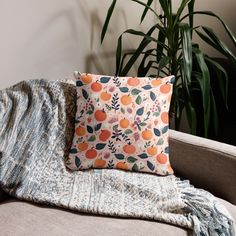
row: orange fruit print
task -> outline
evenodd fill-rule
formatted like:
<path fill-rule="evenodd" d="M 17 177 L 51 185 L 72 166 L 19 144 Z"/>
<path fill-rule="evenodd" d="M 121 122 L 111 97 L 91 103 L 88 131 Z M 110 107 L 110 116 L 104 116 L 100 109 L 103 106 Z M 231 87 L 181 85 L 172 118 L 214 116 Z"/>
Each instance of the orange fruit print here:
<path fill-rule="evenodd" d="M 129 105 L 132 101 L 132 99 L 130 95 L 123 95 L 121 98 L 121 104 L 125 105 Z"/>
<path fill-rule="evenodd" d="M 131 86 L 135 86 L 139 85 L 140 81 L 138 78 L 132 77 L 128 79 L 127 84 Z"/>
<path fill-rule="evenodd" d="M 78 136 L 82 136 L 85 135 L 86 131 L 84 127 L 79 126 L 79 127 L 76 128 L 75 131 Z"/>
<path fill-rule="evenodd" d="M 81 80 L 82 80 L 84 84 L 88 84 L 92 82 L 92 76 L 88 74 L 85 74 L 81 76 Z"/>
<path fill-rule="evenodd" d="M 101 130 L 101 134 L 100 132 L 99 137 L 100 140 L 105 142 L 106 141 L 110 138 L 111 134 L 111 132 L 107 130 Z"/>
<path fill-rule="evenodd" d="M 127 128 L 128 127 L 130 123 L 128 119 L 124 118 L 120 120 L 120 127 L 123 128 Z"/>
<path fill-rule="evenodd" d="M 94 115 L 96 120 L 98 121 L 102 121 L 106 120 L 107 116 L 105 111 L 103 110 L 99 110 L 95 111 Z"/>
<path fill-rule="evenodd" d="M 97 155 L 97 151 L 94 149 L 91 149 L 87 150 L 85 154 L 87 159 L 94 159 Z"/>
<path fill-rule="evenodd" d="M 114 168 L 127 171 L 136 171 L 154 173 L 161 175 L 173 174 L 169 161 L 168 127 L 169 119 L 169 109 L 172 90 L 173 76 L 162 78 L 156 78 L 146 77 L 142 78 L 134 77 L 121 77 L 105 76 L 89 74 L 82 74 L 78 79 L 78 84 L 76 81 L 78 99 L 77 100 L 76 122 L 75 133 L 71 150 L 67 163 L 68 167 L 74 170 L 83 170 L 91 168 Z"/>
<path fill-rule="evenodd" d="M 88 144 L 84 142 L 78 144 L 78 148 L 80 151 L 84 151 L 88 149 Z"/>
<path fill-rule="evenodd" d="M 98 82 L 94 82 L 91 84 L 91 88 L 93 92 L 100 92 L 102 89 L 102 85 Z"/>
<path fill-rule="evenodd" d="M 130 154 L 134 154 L 136 150 L 135 146 L 130 144 L 128 144 L 124 146 L 123 149 L 125 153 Z"/>
<path fill-rule="evenodd" d="M 151 131 L 147 129 L 143 131 L 142 134 L 142 138 L 145 140 L 151 140 L 153 136 L 153 135 L 152 131 Z"/>

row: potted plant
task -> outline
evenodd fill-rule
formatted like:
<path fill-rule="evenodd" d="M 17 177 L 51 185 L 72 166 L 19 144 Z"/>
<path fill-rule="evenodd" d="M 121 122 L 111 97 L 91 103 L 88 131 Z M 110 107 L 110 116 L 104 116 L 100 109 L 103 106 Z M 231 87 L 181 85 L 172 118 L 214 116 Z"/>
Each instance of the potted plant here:
<path fill-rule="evenodd" d="M 224 43 L 219 38 L 211 28 L 202 25 L 194 26 L 194 18 L 200 15 L 204 15 L 215 18 L 224 28 L 226 32 L 236 48 L 236 38 L 233 33 L 220 17 L 210 11 L 194 11 L 195 0 L 181 0 L 176 12 L 172 11 L 172 0 L 158 0 L 163 13 L 162 15 L 158 14 L 153 7 L 155 0 L 148 0 L 144 1 L 136 0 L 129 0 L 143 6 L 143 13 L 141 17 L 141 24 L 147 16 L 148 11 L 154 14 L 156 18 L 156 22 L 145 32 L 132 29 L 128 29 L 123 32 L 118 39 L 116 54 L 116 76 L 126 76 L 134 64 L 139 62 L 138 67 L 137 76 L 156 76 L 160 77 L 173 74 L 176 78 L 174 83 L 173 96 L 171 104 L 171 111 L 174 113 L 175 129 L 179 129 L 181 117 L 185 108 L 188 123 L 192 134 L 196 134 L 208 137 L 210 128 L 217 134 L 218 124 L 217 106 L 215 98 L 217 95 L 212 86 L 212 82 L 218 85 L 223 102 L 227 107 L 227 100 L 228 78 L 226 71 L 221 65 L 202 52 L 198 44 L 193 42 L 193 34 L 197 34 L 199 38 L 209 45 L 214 48 L 235 65 L 236 65 L 236 57 Z M 128 51 L 122 50 L 122 38 L 124 34 L 127 34 L 140 37 L 140 43 L 136 49 Z M 101 34 L 101 42 L 103 42 L 113 12 L 118 0 L 113 0 L 108 10 Z M 210 76 L 214 73 L 214 77 Z"/>

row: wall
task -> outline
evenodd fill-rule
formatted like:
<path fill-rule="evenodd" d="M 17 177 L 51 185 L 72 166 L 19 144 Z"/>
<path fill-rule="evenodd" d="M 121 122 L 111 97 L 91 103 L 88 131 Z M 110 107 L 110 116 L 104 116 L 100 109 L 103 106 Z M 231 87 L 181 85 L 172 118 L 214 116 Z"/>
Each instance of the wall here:
<path fill-rule="evenodd" d="M 124 0 L 120 0 L 119 4 L 112 21 L 112 25 L 106 38 L 102 46 L 99 38 L 102 24 L 105 18 L 106 11 L 111 1 L 105 0 L 49 0 L 23 0 L 19 1 L 15 0 L 2 0 L 0 10 L 0 27 L 1 31 L 0 38 L 0 88 L 3 88 L 25 79 L 43 78 L 52 79 L 61 79 L 69 76 L 73 70 L 88 71 L 96 73 L 114 73 L 114 54 L 117 36 L 127 27 L 137 27 L 142 8 L 134 8 L 135 4 L 130 1 Z M 222 1 L 218 0 L 210 1 L 198 0 L 196 6 L 200 9 L 211 9 L 222 16 L 232 29 L 236 32 L 236 24 L 234 24 L 234 15 L 236 8 L 235 0 L 228 0 Z M 204 22 L 214 26 L 217 32 L 222 33 L 221 29 L 218 25 L 204 19 L 199 19 Z M 129 48 L 135 43 L 133 38 L 128 38 L 124 47 Z M 149 24 L 148 20 L 142 27 L 143 29 Z M 213 50 L 207 50 L 214 55 L 217 55 Z M 150 16 L 150 21 L 155 20 Z"/>

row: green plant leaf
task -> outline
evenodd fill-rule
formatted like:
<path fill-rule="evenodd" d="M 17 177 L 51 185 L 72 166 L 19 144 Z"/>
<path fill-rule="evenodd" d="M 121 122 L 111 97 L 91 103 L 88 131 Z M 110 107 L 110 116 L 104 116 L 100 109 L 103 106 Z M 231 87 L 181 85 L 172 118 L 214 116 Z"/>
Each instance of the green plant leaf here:
<path fill-rule="evenodd" d="M 130 129 L 126 129 L 124 133 L 127 135 L 132 133 L 134 132 Z"/>
<path fill-rule="evenodd" d="M 70 153 L 73 154 L 77 153 L 79 151 L 75 148 L 71 148 L 73 149 L 70 149 Z"/>
<path fill-rule="evenodd" d="M 226 108 L 228 107 L 227 103 L 228 95 L 228 76 L 226 70 L 218 63 L 212 59 L 208 57 L 205 57 L 205 60 L 209 68 L 213 73 L 214 71 L 215 80 L 216 78 L 219 85 L 219 88 L 221 92 L 222 97 L 224 101 Z"/>
<path fill-rule="evenodd" d="M 234 55 L 226 45 L 226 44 L 217 37 L 213 30 L 208 27 L 202 27 L 202 28 L 207 35 L 207 36 L 202 34 L 200 31 L 196 30 L 197 34 L 206 42 L 218 51 L 220 52 L 228 58 L 235 64 L 236 64 L 236 57 Z M 208 39 L 207 41 L 207 37 L 208 35 Z"/>
<path fill-rule="evenodd" d="M 192 82 L 191 81 L 192 67 L 192 45 L 191 34 L 191 30 L 188 24 L 186 23 L 181 23 L 179 26 L 181 36 L 182 40 L 181 39 L 182 45 L 182 49 L 183 63 L 183 67 L 184 73 L 183 75 L 187 82 L 188 83 Z"/>
<path fill-rule="evenodd" d="M 180 20 L 181 21 L 182 21 L 186 18 L 192 15 L 197 15 L 197 14 L 201 15 L 205 15 L 214 17 L 218 19 L 221 23 L 226 31 L 229 37 L 233 43 L 236 48 L 236 38 L 234 34 L 230 29 L 224 22 L 221 18 L 211 11 L 195 11 L 193 12 L 192 12 L 183 16 Z"/>
<path fill-rule="evenodd" d="M 117 0 L 113 0 L 108 10 L 104 25 L 103 26 L 101 34 L 101 43 L 102 43 L 104 38 L 107 31 L 107 30 L 110 20 L 111 17 L 116 4 Z"/>
<path fill-rule="evenodd" d="M 209 128 L 209 124 L 210 118 L 209 119 L 210 111 L 209 107 L 210 91 L 210 76 L 208 68 L 206 63 L 204 57 L 203 53 L 198 48 L 194 47 L 193 50 L 194 54 L 196 58 L 196 62 L 197 62 L 201 72 L 201 74 L 200 76 L 196 76 L 197 80 L 199 83 L 201 91 L 203 103 L 204 114 L 204 136 L 207 137 Z"/>
<path fill-rule="evenodd" d="M 144 10 L 141 17 L 141 22 L 140 22 L 141 24 L 144 19 L 149 9 L 147 6 L 149 6 L 150 7 L 153 2 L 153 0 L 147 0 L 147 5 Z"/>

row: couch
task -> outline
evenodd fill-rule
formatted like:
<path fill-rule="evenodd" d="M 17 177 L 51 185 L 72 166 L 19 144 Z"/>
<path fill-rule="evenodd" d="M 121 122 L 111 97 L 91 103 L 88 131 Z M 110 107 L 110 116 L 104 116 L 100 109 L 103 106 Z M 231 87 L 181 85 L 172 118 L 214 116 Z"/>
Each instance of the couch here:
<path fill-rule="evenodd" d="M 96 235 L 97 236 L 127 236 L 152 236 L 156 235 L 165 236 L 184 236 L 189 235 L 190 231 L 174 226 L 157 222 L 144 220 L 98 216 L 91 215 L 74 212 L 67 210 L 21 201 L 8 196 L 0 188 L 0 236 L 26 236 L 30 235 L 37 236 L 65 236 L 69 235 L 90 236 Z M 218 200 L 224 204 L 236 221 L 236 147 L 218 142 L 171 130 L 170 131 L 170 159 L 176 175 L 184 179 L 189 179 L 194 186 L 207 190 L 217 196 Z"/>

